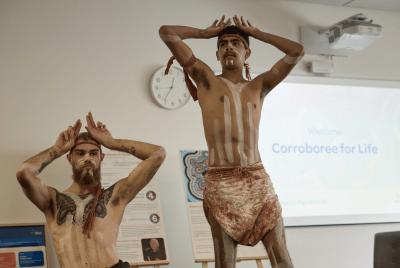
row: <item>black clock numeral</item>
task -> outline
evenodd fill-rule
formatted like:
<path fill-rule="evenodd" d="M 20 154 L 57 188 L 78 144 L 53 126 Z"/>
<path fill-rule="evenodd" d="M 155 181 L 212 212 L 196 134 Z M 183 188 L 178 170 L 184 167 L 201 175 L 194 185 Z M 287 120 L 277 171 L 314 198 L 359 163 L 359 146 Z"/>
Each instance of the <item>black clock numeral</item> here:
<path fill-rule="evenodd" d="M 185 82 L 185 80 L 186 79 L 182 78 L 182 82 Z"/>
<path fill-rule="evenodd" d="M 175 105 L 173 101 L 172 100 L 171 104 L 173 107 Z"/>
<path fill-rule="evenodd" d="M 158 86 L 155 86 L 155 89 L 158 90 Z"/>
<path fill-rule="evenodd" d="M 161 98 L 161 94 L 158 94 L 158 98 Z"/>
<path fill-rule="evenodd" d="M 183 103 L 182 102 L 180 98 L 179 100 L 179 104 Z"/>
<path fill-rule="evenodd" d="M 159 82 L 160 82 L 160 78 L 157 78 L 156 81 Z"/>
<path fill-rule="evenodd" d="M 172 70 L 169 70 L 169 74 L 172 74 Z"/>
<path fill-rule="evenodd" d="M 186 93 L 184 93 L 184 97 L 187 97 Z"/>

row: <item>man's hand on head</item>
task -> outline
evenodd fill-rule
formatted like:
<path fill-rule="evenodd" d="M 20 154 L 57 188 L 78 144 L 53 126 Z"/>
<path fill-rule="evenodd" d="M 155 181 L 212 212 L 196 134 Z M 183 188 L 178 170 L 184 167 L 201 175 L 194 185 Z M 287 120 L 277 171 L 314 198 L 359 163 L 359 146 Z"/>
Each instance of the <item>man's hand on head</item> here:
<path fill-rule="evenodd" d="M 91 112 L 88 112 L 90 113 L 86 116 L 87 126 L 88 127 L 85 127 L 89 133 L 92 137 L 94 139 L 99 143 L 104 146 L 108 148 L 110 147 L 109 145 L 113 138 L 111 134 L 107 128 L 105 124 L 104 126 L 101 122 L 97 122 L 97 127 L 96 125 Z"/>
<path fill-rule="evenodd" d="M 253 26 L 250 22 L 251 21 L 247 20 L 248 25 L 244 20 L 243 16 L 242 15 L 240 21 L 239 18 L 236 14 L 233 18 L 233 21 L 238 28 L 242 30 L 249 35 L 252 36 L 252 33 L 256 32 L 254 31 L 259 31 L 259 29 L 254 27 Z"/>
<path fill-rule="evenodd" d="M 215 37 L 225 28 L 230 25 L 231 25 L 232 22 L 230 18 L 225 22 L 224 23 L 225 17 L 225 15 L 224 14 L 218 24 L 218 20 L 216 19 L 212 25 L 208 27 L 204 30 L 200 30 L 198 34 L 199 34 L 200 38 L 206 38 L 206 39 Z"/>
<path fill-rule="evenodd" d="M 73 127 L 69 125 L 68 129 L 60 133 L 56 141 L 55 146 L 59 151 L 59 155 L 64 154 L 70 150 L 75 144 L 75 141 L 79 134 L 82 124 L 80 120 L 78 119 Z"/>

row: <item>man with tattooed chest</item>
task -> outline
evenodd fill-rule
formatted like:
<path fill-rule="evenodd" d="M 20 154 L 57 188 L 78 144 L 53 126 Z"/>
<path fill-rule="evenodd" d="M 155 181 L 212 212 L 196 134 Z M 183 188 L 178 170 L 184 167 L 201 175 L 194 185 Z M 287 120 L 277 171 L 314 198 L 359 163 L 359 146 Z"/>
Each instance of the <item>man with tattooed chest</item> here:
<path fill-rule="evenodd" d="M 214 245 L 216 267 L 235 267 L 237 244 L 253 246 L 262 241 L 268 253 L 273 268 L 292 268 L 293 265 L 287 249 L 280 205 L 271 181 L 262 164 L 258 150 L 259 128 L 262 107 L 266 95 L 286 77 L 306 52 L 303 46 L 287 39 L 264 32 L 252 26 L 249 21 L 245 22 L 243 18 L 233 17 L 234 26 L 230 26 L 231 18 L 224 22 L 225 16 L 219 21 L 215 20 L 213 24 L 204 30 L 181 26 L 162 26 L 159 31 L 160 36 L 174 56 L 170 59 L 165 74 L 167 74 L 174 57 L 184 69 L 188 89 L 195 101 L 198 99 L 202 114 L 204 130 L 209 152 L 209 168 L 205 176 L 206 184 L 203 203 L 205 215 L 211 227 Z M 246 61 L 250 56 L 249 36 L 274 46 L 286 54 L 267 72 L 261 74 L 251 81 L 249 65 Z M 201 38 L 208 39 L 218 36 L 216 58 L 221 62 L 222 74 L 218 76 L 203 62 L 195 57 L 192 51 L 182 40 L 190 38 Z M 247 81 L 243 77 L 243 68 L 245 68 Z M 197 88 L 190 82 L 189 75 L 196 84 Z"/>
<path fill-rule="evenodd" d="M 129 267 L 128 263 L 119 260 L 116 247 L 119 228 L 126 205 L 133 200 L 136 195 L 153 177 L 165 158 L 166 154 L 163 147 L 136 141 L 114 139 L 106 127 L 100 122 L 94 123 L 93 117 L 90 112 L 86 117 L 87 125 L 87 131 L 79 134 L 82 123 L 78 119 L 73 127 L 69 126 L 67 130 L 60 133 L 54 146 L 24 162 L 17 171 L 17 178 L 25 194 L 45 215 L 61 268 L 91 267 L 96 268 L 112 267 L 116 268 Z M 104 157 L 101 146 L 114 150 L 127 152 L 143 160 L 126 178 L 120 180 L 106 190 L 102 189 L 100 176 L 101 164 Z M 67 158 L 72 167 L 73 173 L 72 185 L 64 191 L 59 191 L 46 185 L 36 176 L 52 161 L 66 153 Z"/>

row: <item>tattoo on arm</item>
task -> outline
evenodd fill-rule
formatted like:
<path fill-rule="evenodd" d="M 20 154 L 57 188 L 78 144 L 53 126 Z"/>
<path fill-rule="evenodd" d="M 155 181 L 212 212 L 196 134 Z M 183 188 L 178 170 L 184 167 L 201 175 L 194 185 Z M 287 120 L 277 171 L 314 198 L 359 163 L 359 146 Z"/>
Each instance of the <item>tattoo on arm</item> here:
<path fill-rule="evenodd" d="M 150 172 L 147 178 L 147 183 L 149 183 L 152 179 L 158 170 L 160 166 L 161 165 L 158 165 L 154 167 L 153 168 Z"/>
<path fill-rule="evenodd" d="M 122 145 L 123 150 L 126 152 L 131 154 L 135 156 L 136 150 L 136 149 L 133 145 L 129 147 Z"/>
<path fill-rule="evenodd" d="M 205 30 L 200 30 L 198 33 L 198 34 L 202 39 L 205 33 L 206 34 L 209 32 Z"/>
<path fill-rule="evenodd" d="M 48 161 L 42 162 L 41 167 L 33 174 L 37 175 L 42 172 L 43 169 L 54 160 L 59 157 L 59 154 L 55 151 L 50 151 L 50 159 Z"/>

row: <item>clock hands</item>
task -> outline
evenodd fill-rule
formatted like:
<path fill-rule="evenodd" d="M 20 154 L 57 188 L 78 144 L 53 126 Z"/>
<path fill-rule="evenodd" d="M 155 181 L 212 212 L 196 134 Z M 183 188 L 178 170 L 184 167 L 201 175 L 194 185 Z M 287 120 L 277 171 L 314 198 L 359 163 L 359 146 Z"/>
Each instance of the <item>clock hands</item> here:
<path fill-rule="evenodd" d="M 173 77 L 172 86 L 171 85 L 170 89 L 166 96 L 164 100 L 165 100 L 166 103 L 166 99 L 173 88 L 174 80 L 174 79 Z"/>

